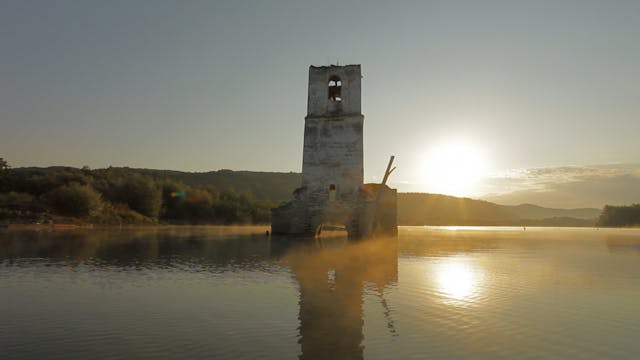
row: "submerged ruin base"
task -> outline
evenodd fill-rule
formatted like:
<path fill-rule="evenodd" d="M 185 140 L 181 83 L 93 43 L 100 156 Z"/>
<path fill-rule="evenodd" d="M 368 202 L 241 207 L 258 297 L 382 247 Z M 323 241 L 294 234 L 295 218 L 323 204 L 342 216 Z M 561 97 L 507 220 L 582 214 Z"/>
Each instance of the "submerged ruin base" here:
<path fill-rule="evenodd" d="M 357 198 L 353 200 L 332 199 L 327 196 L 317 197 L 307 193 L 305 187 L 297 189 L 294 193 L 294 199 L 272 210 L 272 234 L 286 234 L 302 236 L 318 236 L 323 225 L 335 225 L 344 226 L 350 239 L 356 239 L 374 236 L 395 236 L 397 232 L 397 190 L 381 184 L 364 184 L 359 190 Z"/>

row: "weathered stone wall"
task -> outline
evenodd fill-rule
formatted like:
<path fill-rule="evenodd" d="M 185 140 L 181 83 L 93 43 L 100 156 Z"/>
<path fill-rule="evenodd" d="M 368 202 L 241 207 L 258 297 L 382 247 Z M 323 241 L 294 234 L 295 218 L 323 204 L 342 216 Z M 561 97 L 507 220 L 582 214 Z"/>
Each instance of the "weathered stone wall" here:
<path fill-rule="evenodd" d="M 305 127 L 302 171 L 303 175 L 302 185 L 307 187 L 310 193 L 321 193 L 327 198 L 331 184 L 335 186 L 336 200 L 347 201 L 352 201 L 358 189 L 363 184 L 363 115 L 346 117 L 324 118 L 306 118 Z"/>
<path fill-rule="evenodd" d="M 274 234 L 314 234 L 314 229 L 310 229 L 310 223 L 308 226 L 307 212 L 305 207 L 306 203 L 299 201 L 293 200 L 276 208 L 272 209 L 271 224 L 271 229 Z"/>
<path fill-rule="evenodd" d="M 374 187 L 375 194 L 370 201 L 365 202 L 366 211 L 362 211 L 360 215 L 360 236 L 390 236 L 397 235 L 397 190 L 381 184 L 364 184 L 363 189 Z"/>

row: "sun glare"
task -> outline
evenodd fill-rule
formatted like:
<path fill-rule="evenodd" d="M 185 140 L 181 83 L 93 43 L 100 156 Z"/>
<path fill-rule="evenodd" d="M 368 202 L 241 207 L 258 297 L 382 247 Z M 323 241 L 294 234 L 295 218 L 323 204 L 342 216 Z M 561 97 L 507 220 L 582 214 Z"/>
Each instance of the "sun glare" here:
<path fill-rule="evenodd" d="M 439 292 L 444 298 L 447 303 L 465 305 L 472 303 L 482 287 L 483 277 L 481 271 L 468 261 L 452 258 L 437 264 L 434 276 L 435 282 Z"/>
<path fill-rule="evenodd" d="M 477 190 L 477 186 L 480 180 L 487 176 L 488 171 L 488 167 L 485 155 L 481 148 L 469 142 L 463 141 L 452 141 L 439 144 L 431 148 L 426 157 L 424 175 L 427 192 L 457 196 L 468 196 L 473 194 Z"/>

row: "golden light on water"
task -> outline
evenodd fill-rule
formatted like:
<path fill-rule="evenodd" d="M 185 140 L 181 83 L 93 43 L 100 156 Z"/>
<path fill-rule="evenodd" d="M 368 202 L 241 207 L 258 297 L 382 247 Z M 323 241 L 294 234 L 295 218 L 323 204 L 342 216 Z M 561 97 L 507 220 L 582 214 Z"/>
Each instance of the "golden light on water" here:
<path fill-rule="evenodd" d="M 472 303 L 477 297 L 481 291 L 484 281 L 484 276 L 481 269 L 470 262 L 470 260 L 462 258 L 446 258 L 436 264 L 433 270 L 433 277 L 438 293 L 442 295 L 445 302 L 457 305 L 463 305 Z"/>
<path fill-rule="evenodd" d="M 487 157 L 481 147 L 465 140 L 455 140 L 437 144 L 428 151 L 425 161 L 424 180 L 427 192 L 456 196 L 468 196 L 477 190 L 477 185 L 488 173 L 488 164 Z"/>

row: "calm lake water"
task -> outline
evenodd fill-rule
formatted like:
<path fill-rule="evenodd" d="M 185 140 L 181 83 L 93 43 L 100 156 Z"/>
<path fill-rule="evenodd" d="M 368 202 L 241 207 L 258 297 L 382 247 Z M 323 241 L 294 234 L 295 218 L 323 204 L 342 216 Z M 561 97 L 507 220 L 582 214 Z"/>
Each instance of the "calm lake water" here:
<path fill-rule="evenodd" d="M 168 358 L 265 359 L 303 358 L 307 359 L 542 358 L 640 358 L 640 230 L 528 228 L 401 228 L 398 238 L 348 243 L 343 236 L 327 236 L 319 241 L 297 241 L 264 236 L 265 228 L 200 227 L 141 230 L 18 231 L 0 230 L 0 357 L 6 359 Z"/>

